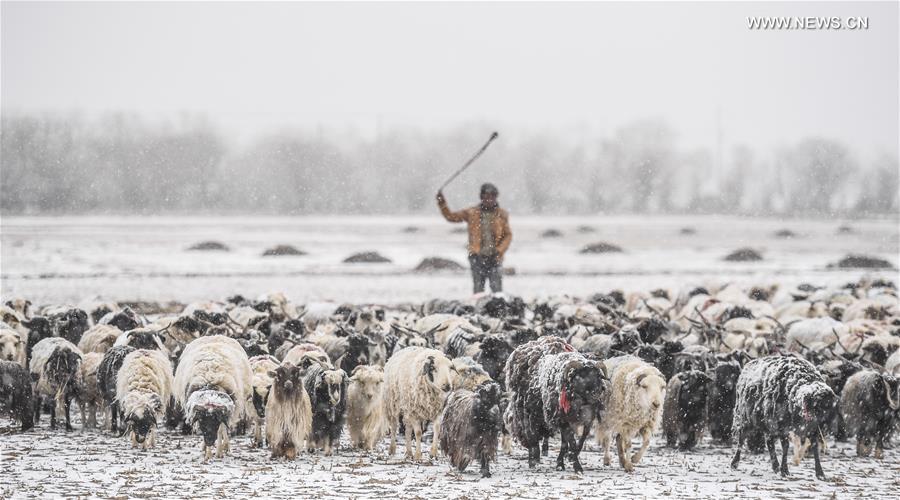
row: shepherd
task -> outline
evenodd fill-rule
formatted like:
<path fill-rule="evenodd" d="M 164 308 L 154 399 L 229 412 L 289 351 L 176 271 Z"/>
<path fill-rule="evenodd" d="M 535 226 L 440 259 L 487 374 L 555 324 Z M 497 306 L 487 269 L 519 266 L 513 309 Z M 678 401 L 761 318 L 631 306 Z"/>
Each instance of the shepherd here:
<path fill-rule="evenodd" d="M 473 290 L 476 294 L 485 291 L 485 281 L 489 281 L 492 292 L 502 292 L 502 264 L 503 258 L 512 240 L 507 211 L 499 207 L 497 199 L 499 194 L 497 187 L 490 183 L 484 183 L 480 190 L 480 204 L 455 212 L 450 210 L 442 191 L 438 191 L 437 196 L 438 207 L 446 220 L 453 223 L 466 222 L 468 229 L 468 254 L 474 286 Z"/>

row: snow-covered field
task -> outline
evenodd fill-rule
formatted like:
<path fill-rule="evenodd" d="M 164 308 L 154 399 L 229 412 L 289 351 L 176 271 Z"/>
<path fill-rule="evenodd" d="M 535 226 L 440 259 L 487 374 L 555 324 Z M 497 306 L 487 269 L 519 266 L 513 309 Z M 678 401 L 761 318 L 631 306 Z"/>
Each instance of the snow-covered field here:
<path fill-rule="evenodd" d="M 402 446 L 395 457 L 386 456 L 386 439 L 371 455 L 348 448 L 346 441 L 334 457 L 303 454 L 294 462 L 270 460 L 267 450 L 252 448 L 248 436 L 233 439 L 231 456 L 201 463 L 200 438 L 161 430 L 156 448 L 145 452 L 131 449 L 126 441 L 106 433 L 49 431 L 46 415 L 40 428 L 23 434 L 13 431 L 11 421 L 0 419 L 0 498 L 50 498 L 73 497 L 131 498 L 140 497 L 167 498 L 452 498 L 463 499 L 502 498 L 862 498 L 897 498 L 900 492 L 900 449 L 887 450 L 885 460 L 855 458 L 853 446 L 845 443 L 830 447 L 822 462 L 828 481 L 815 480 L 811 458 L 791 469 L 791 477 L 783 478 L 772 471 L 765 455 L 745 455 L 738 471 L 730 469 L 731 449 L 703 442 L 696 451 L 686 454 L 662 447 L 658 438 L 633 474 L 624 473 L 613 458 L 614 466 L 602 466 L 602 455 L 590 440 L 581 456 L 586 472 L 582 475 L 554 470 L 557 441 L 551 441 L 550 455 L 534 471 L 528 468 L 525 450 L 514 446 L 512 457 L 501 453 L 489 479 L 481 479 L 476 465 L 462 474 L 452 471 L 445 457 L 416 463 L 403 460 Z"/>
<path fill-rule="evenodd" d="M 553 470 L 556 441 L 551 441 L 551 455 L 537 470 L 528 470 L 525 451 L 515 446 L 513 456 L 501 455 L 492 479 L 480 479 L 475 469 L 461 475 L 451 471 L 445 457 L 418 464 L 385 455 L 386 443 L 370 456 L 343 446 L 334 457 L 303 454 L 296 462 L 270 461 L 266 450 L 252 449 L 248 437 L 236 437 L 229 457 L 202 464 L 198 438 L 162 431 L 156 449 L 145 452 L 130 449 L 126 441 L 104 433 L 77 430 L 50 432 L 46 414 L 40 428 L 19 434 L 7 418 L 0 418 L 0 498 L 128 497 L 453 498 L 731 498 L 900 498 L 900 449 L 887 450 L 885 460 L 857 459 L 850 444 L 832 445 L 823 461 L 828 481 L 817 481 L 807 460 L 786 480 L 773 473 L 764 455 L 748 455 L 737 472 L 730 469 L 731 449 L 705 443 L 689 455 L 663 448 L 658 438 L 634 474 L 626 474 L 618 466 L 604 467 L 596 446 L 589 442 L 583 455 L 584 476 Z M 4 217 L 0 222 L 1 296 L 27 297 L 37 304 L 108 300 L 189 301 L 284 291 L 294 302 L 316 301 L 393 303 L 469 297 L 470 285 L 467 271 L 418 274 L 411 271 L 426 256 L 443 256 L 465 264 L 464 236 L 437 217 L 316 217 L 294 218 L 254 217 L 60 217 Z M 878 256 L 900 266 L 897 221 L 768 220 L 721 217 L 630 217 L 588 218 L 512 217 L 514 240 L 505 264 L 516 272 L 504 279 L 507 292 L 527 298 L 553 294 L 585 295 L 614 288 L 630 290 L 720 282 L 844 284 L 867 274 L 897 280 L 897 271 L 830 270 L 827 265 L 852 252 Z M 761 251 L 765 259 L 755 263 L 728 263 L 721 257 L 745 245 Z M 345 264 L 341 261 L 353 252 L 374 250 L 393 260 L 388 264 Z M 581 255 L 578 249 L 597 240 L 620 245 L 625 251 L 619 254 Z M 299 257 L 261 257 L 264 249 L 288 243 L 309 253 Z M 189 246 L 210 239 L 229 245 L 229 252 L 187 251 Z M 563 237 L 545 238 L 540 235 L 548 228 L 559 229 Z M 798 236 L 779 239 L 774 232 L 789 228 Z M 836 232 L 844 223 L 854 228 L 850 235 Z M 680 234 L 685 226 L 697 230 L 693 235 Z M 594 232 L 578 231 L 579 226 L 590 226 Z"/>
<path fill-rule="evenodd" d="M 90 299 L 190 301 L 221 298 L 238 293 L 248 296 L 279 290 L 295 301 L 324 300 L 383 303 L 420 302 L 433 297 L 465 298 L 471 290 L 467 272 L 418 275 L 411 270 L 426 256 L 444 256 L 465 265 L 465 234 L 454 233 L 463 225 L 450 225 L 437 215 L 429 217 L 2 217 L 0 237 L 2 296 L 26 296 L 36 303 L 77 303 Z M 718 281 L 834 284 L 859 279 L 861 271 L 830 270 L 825 267 L 850 252 L 883 257 L 898 267 L 900 248 L 897 220 L 782 220 L 727 217 L 523 217 L 510 219 L 515 238 L 504 265 L 515 269 L 516 274 L 505 278 L 505 291 L 528 298 L 546 294 L 584 295 L 617 287 L 629 290 Z M 394 261 L 388 264 L 345 264 L 341 261 L 354 252 L 374 250 Z M 744 246 L 762 251 L 763 262 L 732 263 L 721 260 L 727 253 Z M 625 252 L 585 255 L 577 253 L 585 245 L 599 240 L 619 245 Z M 294 257 L 261 257 L 262 251 L 279 244 L 291 244 L 308 254 Z M 231 247 L 229 252 L 187 251 L 188 246 L 207 240 L 219 241 Z M 563 237 L 543 238 L 540 233 L 549 228 L 559 229 Z M 795 232 L 795 238 L 777 238 L 774 233 L 785 228 Z M 837 234 L 840 225 L 852 226 L 852 234 Z M 697 234 L 681 235 L 681 228 L 694 228 Z M 578 231 L 580 225 L 595 229 L 590 233 Z M 892 279 L 897 272 L 876 273 Z"/>

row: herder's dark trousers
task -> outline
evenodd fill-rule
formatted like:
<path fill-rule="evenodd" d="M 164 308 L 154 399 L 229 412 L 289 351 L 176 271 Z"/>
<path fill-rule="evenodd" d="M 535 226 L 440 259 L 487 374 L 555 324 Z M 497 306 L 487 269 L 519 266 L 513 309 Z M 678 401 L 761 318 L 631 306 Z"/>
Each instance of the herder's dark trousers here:
<path fill-rule="evenodd" d="M 502 292 L 502 265 L 497 262 L 496 256 L 485 256 L 477 254 L 470 254 L 469 259 L 473 279 L 474 289 L 474 293 L 479 293 L 484 291 L 485 287 L 485 280 L 489 281 L 492 292 Z"/>

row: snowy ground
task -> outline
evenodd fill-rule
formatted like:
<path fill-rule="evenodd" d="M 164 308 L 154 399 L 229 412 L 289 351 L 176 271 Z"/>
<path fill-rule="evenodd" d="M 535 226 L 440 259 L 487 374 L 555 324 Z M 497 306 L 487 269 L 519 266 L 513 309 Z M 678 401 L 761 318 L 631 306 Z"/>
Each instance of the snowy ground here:
<path fill-rule="evenodd" d="M 525 451 L 515 446 L 511 457 L 501 454 L 490 479 L 481 479 L 476 466 L 462 474 L 452 471 L 445 457 L 413 464 L 402 459 L 402 450 L 394 458 L 386 456 L 386 439 L 372 455 L 343 447 L 332 457 L 302 454 L 295 462 L 271 461 L 266 450 L 251 448 L 249 437 L 236 437 L 232 442 L 232 454 L 224 459 L 201 463 L 200 438 L 161 431 L 156 449 L 145 452 L 129 448 L 127 441 L 105 433 L 49 431 L 46 416 L 40 429 L 18 434 L 9 420 L 0 419 L 0 498 L 42 497 L 163 498 L 263 497 L 268 498 L 530 498 L 534 499 L 611 497 L 616 498 L 897 498 L 900 493 L 900 449 L 888 450 L 884 460 L 855 458 L 852 446 L 845 443 L 830 448 L 822 463 L 828 477 L 825 483 L 814 478 L 811 458 L 791 470 L 791 477 L 784 479 L 772 472 L 764 455 L 745 455 L 739 471 L 730 470 L 731 449 L 704 442 L 698 450 L 685 454 L 661 447 L 658 437 L 633 475 L 602 464 L 602 455 L 590 441 L 582 455 L 584 475 L 554 470 L 557 441 L 551 441 L 551 458 L 545 458 L 536 470 L 528 470 Z"/>
<path fill-rule="evenodd" d="M 451 225 L 436 215 L 425 217 L 3 217 L 0 226 L 0 295 L 28 297 L 36 303 L 74 303 L 95 299 L 183 301 L 219 299 L 238 293 L 250 296 L 282 290 L 294 301 L 324 300 L 379 303 L 420 302 L 430 298 L 466 298 L 471 291 L 467 272 L 419 275 L 411 271 L 425 256 L 444 256 L 465 265 L 465 234 L 454 233 L 464 225 Z M 505 263 L 517 273 L 504 279 L 506 291 L 529 298 L 549 294 L 585 295 L 617 287 L 632 290 L 721 281 L 836 284 L 859 279 L 861 271 L 829 270 L 826 266 L 851 252 L 880 256 L 900 267 L 900 240 L 897 220 L 782 220 L 727 217 L 514 217 L 510 220 L 515 237 Z M 352 253 L 374 249 L 394 261 L 389 264 L 345 264 L 341 261 Z M 753 263 L 728 263 L 721 257 L 745 245 L 762 251 L 765 260 Z M 585 245 L 599 240 L 623 247 L 621 254 L 582 255 L 577 252 Z M 261 257 L 263 250 L 286 242 L 309 253 L 298 257 Z M 220 241 L 232 248 L 230 252 L 198 252 L 185 249 L 205 239 Z M 563 232 L 561 238 L 541 238 L 542 231 L 553 228 Z M 782 239 L 773 234 L 780 229 L 791 229 L 798 237 Z M 840 225 L 852 226 L 854 234 L 836 234 Z M 874 273 L 896 280 L 897 271 Z M 679 233 L 685 226 L 697 230 L 693 236 Z M 582 224 L 594 228 L 592 234 L 577 231 Z M 414 233 L 404 231 L 410 226 L 419 229 Z"/>

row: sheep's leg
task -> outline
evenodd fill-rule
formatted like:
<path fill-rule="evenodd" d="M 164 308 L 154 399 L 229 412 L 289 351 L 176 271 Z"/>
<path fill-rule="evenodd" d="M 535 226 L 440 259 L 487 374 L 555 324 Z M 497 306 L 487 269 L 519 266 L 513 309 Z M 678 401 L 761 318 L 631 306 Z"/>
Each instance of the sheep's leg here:
<path fill-rule="evenodd" d="M 775 449 L 774 440 L 774 436 L 767 436 L 765 441 L 767 449 L 769 453 L 773 472 L 779 472 L 779 464 L 776 453 Z"/>
<path fill-rule="evenodd" d="M 50 408 L 50 426 L 51 430 L 55 430 L 57 425 L 56 404 L 56 399 L 54 398 L 49 402 Z"/>
<path fill-rule="evenodd" d="M 884 435 L 880 433 L 875 437 L 874 459 L 883 459 L 883 449 Z"/>
<path fill-rule="evenodd" d="M 741 454 L 741 449 L 743 445 L 744 441 L 744 435 L 743 431 L 738 431 L 738 437 L 737 442 L 736 451 L 731 463 L 731 469 L 737 469 L 740 460 Z"/>
<path fill-rule="evenodd" d="M 389 430 L 390 438 L 389 451 L 389 455 L 393 456 L 395 454 L 396 450 L 397 422 L 392 419 L 389 419 Z"/>
<path fill-rule="evenodd" d="M 623 468 L 626 472 L 633 472 L 633 465 L 630 460 L 630 457 L 627 456 L 626 439 L 622 434 L 616 434 L 616 445 L 620 463 Z"/>
<path fill-rule="evenodd" d="M 71 422 L 70 414 L 71 404 L 72 400 L 66 396 L 64 399 L 64 406 L 66 425 L 66 431 L 72 431 L 73 429 Z"/>
<path fill-rule="evenodd" d="M 652 430 L 648 427 L 641 429 L 642 443 L 640 448 L 631 458 L 632 464 L 638 464 L 644 454 L 648 448 L 650 443 L 651 433 Z"/>
<path fill-rule="evenodd" d="M 603 464 L 608 467 L 611 463 L 609 448 L 610 446 L 610 438 L 609 433 L 602 433 L 602 436 L 598 436 L 598 441 L 600 441 L 604 453 Z"/>
<path fill-rule="evenodd" d="M 528 448 L 529 458 L 528 460 L 529 468 L 533 468 L 536 467 L 540 460 L 540 445 L 539 443 L 535 445 Z"/>
<path fill-rule="evenodd" d="M 39 395 L 35 395 L 34 397 L 33 412 L 34 410 L 33 416 L 34 424 L 37 426 L 40 422 L 41 413 L 42 399 Z"/>
<path fill-rule="evenodd" d="M 156 437 L 157 433 L 156 429 L 151 429 L 150 432 L 148 443 L 148 447 L 155 447 L 156 445 Z"/>
<path fill-rule="evenodd" d="M 501 440 L 501 450 L 506 454 L 512 454 L 512 441 L 511 436 L 507 433 L 503 433 Z"/>
<path fill-rule="evenodd" d="M 486 454 L 482 454 L 481 459 L 481 476 L 484 478 L 490 478 L 491 476 L 489 465 L 489 460 Z"/>
<path fill-rule="evenodd" d="M 438 458 L 438 452 L 439 436 L 441 428 L 441 418 L 442 417 L 438 416 L 433 423 L 433 432 L 432 439 L 431 454 L 432 458 Z"/>
<path fill-rule="evenodd" d="M 332 452 L 331 438 L 330 435 L 326 435 L 324 439 L 324 455 L 327 456 L 331 456 Z"/>
<path fill-rule="evenodd" d="M 826 480 L 824 472 L 822 469 L 820 459 L 819 446 L 818 439 L 814 439 L 811 447 L 813 452 L 815 465 L 815 469 L 816 477 L 821 480 Z"/>
<path fill-rule="evenodd" d="M 88 424 L 86 406 L 83 402 L 79 402 L 79 410 L 81 418 L 82 426 L 82 432 L 86 432 L 89 427 L 89 422 Z"/>
<path fill-rule="evenodd" d="M 557 459 L 556 469 L 561 471 L 565 469 L 564 463 L 564 459 L 566 454 L 568 450 L 568 441 L 566 438 L 568 430 L 564 428 L 560 430 L 561 439 L 560 450 Z"/>
<path fill-rule="evenodd" d="M 224 423 L 221 423 L 218 430 L 217 441 L 216 458 L 223 458 L 225 454 L 230 447 L 228 433 Z"/>
<path fill-rule="evenodd" d="M 118 432 L 118 420 L 119 418 L 118 405 L 115 401 L 110 404 L 110 415 L 111 413 L 110 422 L 110 427 L 112 432 Z"/>
<path fill-rule="evenodd" d="M 789 442 L 787 437 L 783 436 L 780 439 L 782 450 L 782 457 L 780 473 L 784 477 L 788 477 L 788 467 L 787 463 L 788 455 L 788 446 Z"/>
<path fill-rule="evenodd" d="M 800 439 L 797 435 L 792 433 L 790 437 L 794 451 L 793 458 L 792 460 L 794 465 L 799 465 L 802 459 L 805 455 L 806 451 Z"/>
<path fill-rule="evenodd" d="M 415 443 L 415 455 L 414 457 L 415 461 L 422 461 L 422 448 L 421 444 L 423 431 L 421 423 L 417 421 L 418 422 L 414 422 L 413 428 Z"/>
<path fill-rule="evenodd" d="M 570 428 L 565 439 L 568 441 L 568 451 L 570 459 L 573 465 L 573 470 L 579 474 L 583 472 L 583 468 L 579 460 L 580 448 L 576 439 L 574 431 Z"/>
<path fill-rule="evenodd" d="M 548 456 L 549 454 L 549 437 L 544 437 L 543 442 L 541 448 L 541 452 L 542 456 Z"/>
<path fill-rule="evenodd" d="M 404 429 L 405 433 L 406 459 L 409 460 L 413 458 L 413 453 L 412 449 L 413 443 L 413 428 L 414 426 L 413 423 L 407 422 Z M 414 424 L 419 425 L 416 421 Z"/>

